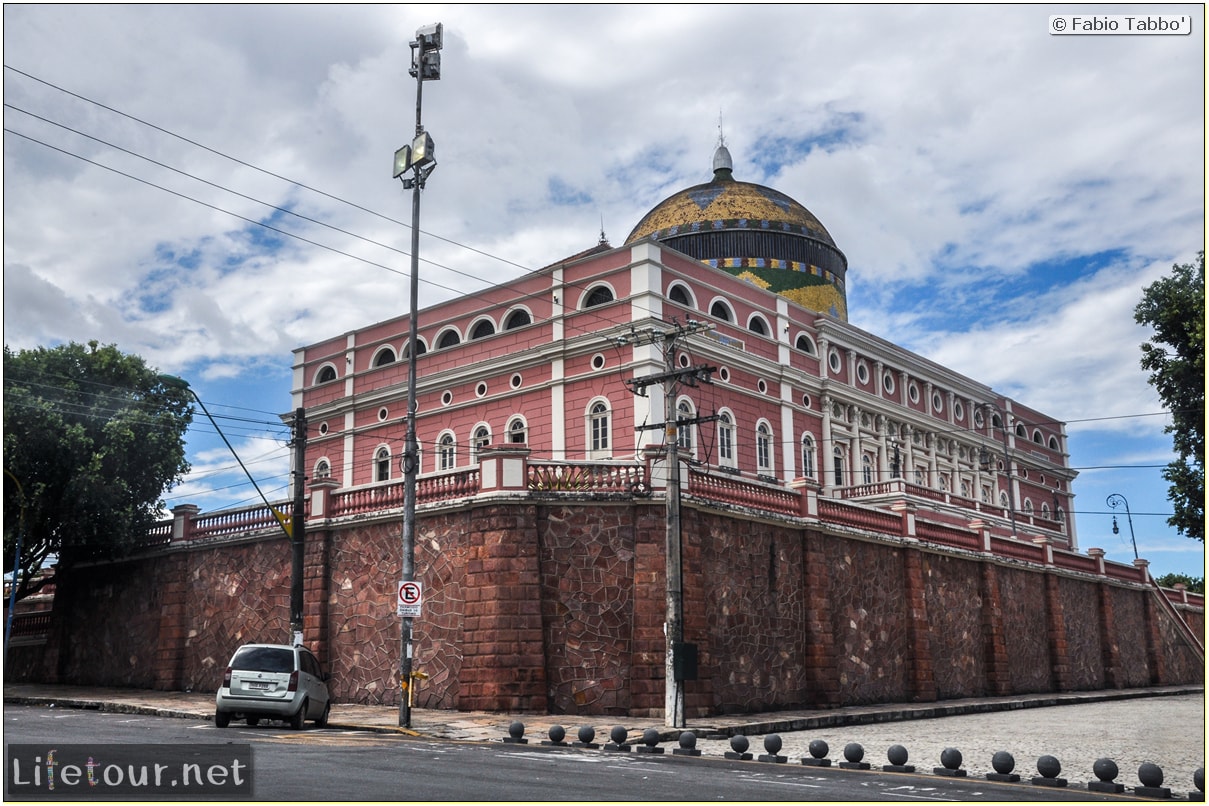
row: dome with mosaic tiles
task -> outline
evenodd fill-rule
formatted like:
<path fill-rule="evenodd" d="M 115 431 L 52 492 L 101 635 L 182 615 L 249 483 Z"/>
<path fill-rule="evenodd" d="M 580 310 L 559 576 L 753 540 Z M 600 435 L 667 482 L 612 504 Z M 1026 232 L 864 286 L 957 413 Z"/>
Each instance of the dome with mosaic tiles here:
<path fill-rule="evenodd" d="M 847 260 L 821 222 L 807 208 L 788 196 L 769 187 L 734 180 L 732 159 L 724 144 L 714 153 L 714 180 L 682 190 L 663 201 L 646 214 L 626 239 L 627 244 L 649 237 L 701 261 L 774 292 L 802 306 L 847 321 L 845 282 Z"/>

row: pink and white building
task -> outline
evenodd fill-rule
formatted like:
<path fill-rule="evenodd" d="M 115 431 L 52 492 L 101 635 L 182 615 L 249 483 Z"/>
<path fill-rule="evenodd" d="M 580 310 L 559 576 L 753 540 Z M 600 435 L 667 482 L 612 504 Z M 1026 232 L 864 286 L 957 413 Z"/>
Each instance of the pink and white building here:
<path fill-rule="evenodd" d="M 713 181 L 676 193 L 649 213 L 620 248 L 607 243 L 481 292 L 422 309 L 418 315 L 417 422 L 422 482 L 477 467 L 480 452 L 491 446 L 524 446 L 530 465 L 590 463 L 626 472 L 664 440 L 665 386 L 650 386 L 645 397 L 633 394 L 625 382 L 668 371 L 662 347 L 641 336 L 697 322 L 710 327 L 678 340 L 673 367 L 710 366 L 712 382 L 674 389 L 682 425 L 678 439 L 696 474 L 778 490 L 816 488 L 819 496 L 887 506 L 905 499 L 925 509 L 933 520 L 964 526 L 978 519 L 997 534 L 1050 539 L 1057 548 L 1078 549 L 1064 424 L 984 385 L 847 323 L 845 295 L 846 260 L 820 222 L 797 202 L 769 188 L 732 179 L 729 153 L 718 148 Z M 293 399 L 306 411 L 309 427 L 306 475 L 312 480 L 327 478 L 344 493 L 383 490 L 401 480 L 407 392 L 408 316 L 400 316 L 302 347 L 295 352 Z M 396 496 L 382 495 L 383 506 L 397 506 Z"/>

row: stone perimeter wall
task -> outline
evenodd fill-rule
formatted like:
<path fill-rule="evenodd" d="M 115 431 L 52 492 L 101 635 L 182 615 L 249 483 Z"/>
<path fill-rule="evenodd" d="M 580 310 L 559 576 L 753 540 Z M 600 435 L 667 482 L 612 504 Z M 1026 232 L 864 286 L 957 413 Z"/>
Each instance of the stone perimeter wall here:
<path fill-rule="evenodd" d="M 698 679 L 685 683 L 686 716 L 697 718 L 714 714 L 1201 682 L 1205 669 L 1146 588 L 935 549 L 914 541 L 822 532 L 687 506 L 682 513 L 685 641 L 698 645 Z M 419 514 L 416 532 L 416 572 L 424 587 L 423 617 L 414 621 L 415 668 L 429 675 L 415 689 L 416 707 L 594 715 L 658 716 L 663 711 L 664 513 L 662 502 L 479 503 L 463 509 Z M 7 669 L 10 682 L 21 680 L 213 692 L 232 651 L 244 642 L 282 642 L 288 633 L 289 546 L 282 537 L 185 544 L 138 560 L 77 569 L 59 581 L 50 638 L 44 647 L 15 647 Z M 305 592 L 306 638 L 330 672 L 336 701 L 397 705 L 400 634 L 394 590 L 401 573 L 399 525 L 391 521 L 307 532 Z M 1203 631 L 1203 612 L 1190 619 Z"/>

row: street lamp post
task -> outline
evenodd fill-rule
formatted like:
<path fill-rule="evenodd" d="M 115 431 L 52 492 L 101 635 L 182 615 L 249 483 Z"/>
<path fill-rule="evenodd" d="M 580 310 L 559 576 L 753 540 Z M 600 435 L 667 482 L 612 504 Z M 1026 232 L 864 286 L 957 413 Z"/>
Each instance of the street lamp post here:
<path fill-rule="evenodd" d="M 296 409 L 294 425 L 295 463 L 295 485 L 294 508 L 288 523 L 283 513 L 270 503 L 213 417 L 187 381 L 176 376 L 160 374 L 158 379 L 165 385 L 188 391 L 192 396 L 234 457 L 265 505 L 270 511 L 290 541 L 291 547 L 291 571 L 290 644 L 299 645 L 303 643 L 303 567 L 305 531 L 303 473 L 301 464 L 305 445 L 305 420 L 302 408 Z"/>
<path fill-rule="evenodd" d="M 1125 497 L 1117 493 L 1113 493 L 1108 496 L 1106 500 L 1107 505 L 1115 511 L 1116 507 L 1123 504 L 1126 512 L 1132 545 L 1136 561 L 1139 557 L 1129 505 Z M 1119 528 L 1116 516 L 1114 513 L 1112 524 L 1112 530 L 1114 535 L 1119 534 Z"/>
<path fill-rule="evenodd" d="M 1000 420 L 1000 428 L 1004 452 L 1004 461 L 1007 478 L 1007 492 L 1012 536 L 1015 537 L 1017 533 L 1014 483 L 1012 469 L 1012 461 L 1009 441 L 1007 415 L 997 404 L 986 402 L 980 405 L 985 408 L 994 410 Z M 994 424 L 992 420 L 992 429 Z"/>
<path fill-rule="evenodd" d="M 418 29 L 415 41 L 411 42 L 412 64 L 409 72 L 416 80 L 416 118 L 415 137 L 410 145 L 406 145 L 394 152 L 394 178 L 400 178 L 404 188 L 412 190 L 411 265 L 409 292 L 409 321 L 406 432 L 403 460 L 404 482 L 404 508 L 401 539 L 402 545 L 402 581 L 406 583 L 415 581 L 414 557 L 416 488 L 419 452 L 416 430 L 416 368 L 418 333 L 417 317 L 418 297 L 420 193 L 428 176 L 436 166 L 432 139 L 423 129 L 421 119 L 423 81 L 440 79 L 440 53 L 443 43 L 443 24 L 438 23 Z M 399 727 L 411 728 L 411 688 L 413 665 L 413 618 L 404 613 L 401 624 Z"/>

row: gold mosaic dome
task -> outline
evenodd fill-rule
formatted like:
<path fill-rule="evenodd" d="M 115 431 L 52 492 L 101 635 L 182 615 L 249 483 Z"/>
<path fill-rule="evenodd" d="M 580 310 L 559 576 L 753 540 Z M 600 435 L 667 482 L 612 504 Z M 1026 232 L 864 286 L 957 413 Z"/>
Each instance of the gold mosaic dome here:
<path fill-rule="evenodd" d="M 660 202 L 638 224 L 626 239 L 627 244 L 649 237 L 708 264 L 774 292 L 802 306 L 847 321 L 845 282 L 847 260 L 823 225 L 808 209 L 782 192 L 758 184 L 734 181 L 732 158 L 724 145 L 720 145 L 714 155 L 714 180 L 681 191 Z"/>

